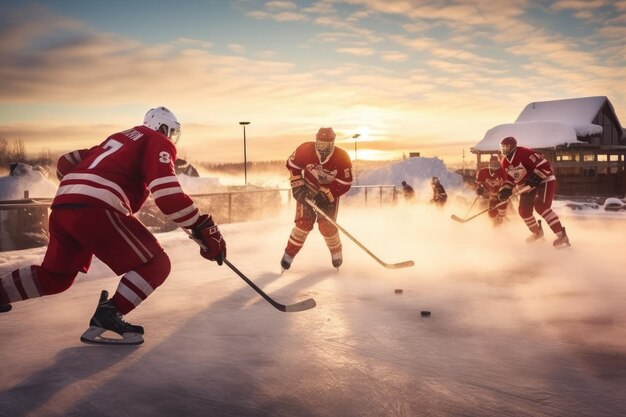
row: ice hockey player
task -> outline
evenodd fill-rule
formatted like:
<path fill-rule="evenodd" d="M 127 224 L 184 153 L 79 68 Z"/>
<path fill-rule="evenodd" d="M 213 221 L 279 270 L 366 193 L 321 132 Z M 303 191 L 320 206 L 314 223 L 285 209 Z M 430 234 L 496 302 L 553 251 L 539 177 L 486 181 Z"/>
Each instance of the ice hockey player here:
<path fill-rule="evenodd" d="M 502 166 L 506 175 L 505 183 L 499 192 L 499 198 L 502 202 L 510 198 L 513 186 L 522 186 L 527 185 L 534 187 L 529 191 L 520 195 L 519 213 L 532 234 L 526 241 L 533 242 L 543 238 L 544 234 L 540 223 L 538 223 L 533 214 L 533 210 L 543 217 L 556 236 L 553 245 L 556 249 L 570 245 L 568 236 L 557 215 L 551 208 L 556 186 L 556 180 L 549 162 L 539 153 L 531 149 L 518 146 L 516 138 L 508 136 L 501 140 Z"/>
<path fill-rule="evenodd" d="M 403 194 L 405 200 L 408 201 L 414 200 L 415 196 L 415 192 L 412 186 L 409 185 L 405 180 L 401 182 Z"/>
<path fill-rule="evenodd" d="M 506 176 L 502 167 L 500 161 L 496 155 L 492 155 L 489 161 L 488 167 L 482 168 L 477 172 L 475 181 L 477 185 L 476 194 L 482 198 L 485 207 L 493 207 L 499 203 L 498 194 L 504 183 Z M 500 207 L 487 211 L 495 226 L 503 223 L 506 213 L 508 204 L 502 204 Z"/>
<path fill-rule="evenodd" d="M 444 206 L 447 200 L 447 194 L 445 190 L 438 177 L 432 177 L 431 181 L 431 185 L 433 190 L 433 197 L 430 202 L 440 207 Z"/>
<path fill-rule="evenodd" d="M 316 135 L 316 140 L 302 143 L 296 149 L 287 160 L 286 166 L 290 173 L 290 179 L 293 197 L 296 201 L 295 225 L 290 234 L 284 254 L 281 260 L 281 266 L 283 270 L 289 269 L 296 255 L 302 247 L 309 233 L 317 220 L 319 229 L 330 251 L 332 264 L 335 268 L 339 268 L 342 263 L 342 246 L 336 226 L 317 214 L 304 200 L 308 199 L 314 201 L 316 206 L 334 220 L 336 220 L 340 197 L 350 189 L 352 182 L 352 166 L 351 161 L 347 153 L 334 145 L 336 135 L 331 127 L 321 127 Z"/>
<path fill-rule="evenodd" d="M 158 107 L 147 111 L 143 124 L 109 136 L 103 143 L 90 149 L 77 150 L 61 157 L 57 164 L 60 186 L 52 203 L 49 224 L 50 239 L 42 264 L 20 268 L 0 278 L 0 303 L 5 311 L 15 302 L 63 292 L 71 286 L 79 272 L 87 273 L 94 254 L 118 275 L 122 275 L 114 295 L 109 300 L 107 291 L 102 291 L 96 310 L 80 340 L 87 343 L 114 344 L 139 344 L 143 342 L 144 327 L 126 322 L 122 317 L 132 311 L 165 281 L 170 271 L 170 260 L 152 233 L 134 216 L 150 194 L 161 211 L 176 225 L 192 230 L 193 236 L 205 246 L 200 252 L 202 256 L 221 265 L 226 255 L 226 244 L 210 214 L 201 214 L 191 198 L 184 193 L 175 174 L 176 142 L 180 135 L 180 125 L 174 114 L 165 107 Z M 111 338 L 101 335 L 106 331 L 114 332 L 123 337 Z"/>

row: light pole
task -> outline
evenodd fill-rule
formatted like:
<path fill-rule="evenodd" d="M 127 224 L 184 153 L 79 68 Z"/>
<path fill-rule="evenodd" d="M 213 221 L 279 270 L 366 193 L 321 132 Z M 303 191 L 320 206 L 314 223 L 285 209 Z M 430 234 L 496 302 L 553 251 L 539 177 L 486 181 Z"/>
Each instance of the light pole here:
<path fill-rule="evenodd" d="M 352 137 L 354 140 L 355 160 L 354 167 L 353 166 L 354 182 L 356 186 L 357 181 L 356 166 L 357 160 L 358 162 L 357 151 L 357 140 L 359 136 L 360 138 L 360 134 L 356 133 L 358 134 L 354 134 Z"/>
<path fill-rule="evenodd" d="M 245 185 L 247 185 L 247 166 L 246 145 L 246 125 L 250 124 L 251 123 L 246 121 L 242 121 L 238 123 L 243 126 L 244 149 L 244 177 Z"/>

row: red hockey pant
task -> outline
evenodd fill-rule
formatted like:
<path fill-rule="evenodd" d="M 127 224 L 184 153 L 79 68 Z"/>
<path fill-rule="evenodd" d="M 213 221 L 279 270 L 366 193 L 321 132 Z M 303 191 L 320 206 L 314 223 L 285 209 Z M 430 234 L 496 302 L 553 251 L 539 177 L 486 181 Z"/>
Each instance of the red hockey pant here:
<path fill-rule="evenodd" d="M 286 247 L 285 252 L 291 256 L 295 256 L 302 247 L 306 238 L 317 220 L 319 230 L 325 240 L 327 245 L 332 253 L 341 252 L 341 244 L 337 227 L 322 216 L 318 216 L 316 211 L 307 204 L 298 202 L 296 206 L 295 225 L 291 233 Z M 329 205 L 324 211 L 331 219 L 335 220 L 338 212 L 338 198 L 334 203 Z"/>
<path fill-rule="evenodd" d="M 549 181 L 541 184 L 532 191 L 525 193 L 520 196 L 520 200 L 518 212 L 531 231 L 535 233 L 540 229 L 533 215 L 533 210 L 543 217 L 550 227 L 553 232 L 557 233 L 564 230 L 557 215 L 551 208 L 552 203 L 556 187 L 556 181 Z"/>

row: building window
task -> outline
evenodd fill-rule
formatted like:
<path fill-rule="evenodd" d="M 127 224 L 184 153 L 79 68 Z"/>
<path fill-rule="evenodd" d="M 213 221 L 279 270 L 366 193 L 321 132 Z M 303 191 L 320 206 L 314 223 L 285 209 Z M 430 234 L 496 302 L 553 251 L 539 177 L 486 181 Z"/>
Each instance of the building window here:
<path fill-rule="evenodd" d="M 583 157 L 583 161 L 586 162 L 591 162 L 595 161 L 595 154 L 584 154 Z"/>
<path fill-rule="evenodd" d="M 556 156 L 556 160 L 559 161 L 573 161 L 578 160 L 577 156 L 579 156 L 576 154 L 557 154 Z"/>
<path fill-rule="evenodd" d="M 620 159 L 620 155 L 616 155 L 612 154 L 608 157 L 610 157 L 610 161 L 615 162 L 615 161 L 619 161 Z"/>
<path fill-rule="evenodd" d="M 597 161 L 600 162 L 607 162 L 608 160 L 608 155 L 604 154 L 598 154 L 597 157 Z"/>

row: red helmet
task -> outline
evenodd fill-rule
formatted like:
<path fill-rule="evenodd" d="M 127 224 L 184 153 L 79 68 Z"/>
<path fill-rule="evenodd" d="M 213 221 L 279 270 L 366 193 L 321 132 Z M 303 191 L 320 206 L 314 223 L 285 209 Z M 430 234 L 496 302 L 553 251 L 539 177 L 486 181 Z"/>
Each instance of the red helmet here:
<path fill-rule="evenodd" d="M 514 137 L 510 136 L 501 140 L 500 145 L 500 149 L 503 156 L 507 156 L 516 149 L 517 145 L 517 141 Z"/>
<path fill-rule="evenodd" d="M 489 161 L 489 169 L 490 173 L 492 173 L 496 171 L 496 170 L 500 168 L 500 162 L 499 158 L 495 155 L 492 155 Z"/>
<path fill-rule="evenodd" d="M 319 129 L 316 135 L 316 149 L 320 156 L 321 160 L 325 160 L 332 152 L 334 148 L 334 141 L 336 136 L 334 130 L 330 127 L 323 127 Z"/>

